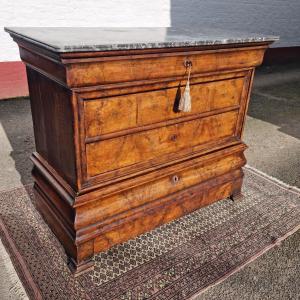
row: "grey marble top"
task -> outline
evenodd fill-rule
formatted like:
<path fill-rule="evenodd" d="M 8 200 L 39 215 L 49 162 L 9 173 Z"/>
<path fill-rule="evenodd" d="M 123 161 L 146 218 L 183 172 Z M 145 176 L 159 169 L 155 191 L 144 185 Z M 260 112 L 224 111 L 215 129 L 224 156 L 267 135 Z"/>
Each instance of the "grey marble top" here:
<path fill-rule="evenodd" d="M 191 29 L 177 28 L 172 27 L 168 28 L 123 28 L 69 27 L 10 27 L 5 29 L 10 34 L 26 40 L 43 47 L 56 52 L 104 51 L 115 50 L 138 49 L 161 48 L 189 46 L 196 46 L 217 45 L 239 43 L 272 42 L 280 39 L 275 36 L 224 30 L 207 28 L 195 28 Z"/>

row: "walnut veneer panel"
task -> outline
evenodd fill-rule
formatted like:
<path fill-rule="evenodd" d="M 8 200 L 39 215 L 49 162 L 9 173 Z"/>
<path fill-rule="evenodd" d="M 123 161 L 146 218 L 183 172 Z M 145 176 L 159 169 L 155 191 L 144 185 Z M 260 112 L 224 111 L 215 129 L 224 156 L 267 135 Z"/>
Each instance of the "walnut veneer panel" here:
<path fill-rule="evenodd" d="M 240 151 L 235 153 L 225 154 L 215 159 L 210 159 L 209 155 L 204 162 L 202 157 L 194 159 L 192 164 L 183 165 L 175 171 L 170 170 L 168 175 L 163 175 L 157 176 L 154 180 L 125 191 L 103 198 L 101 202 L 96 202 L 88 203 L 84 206 L 78 208 L 78 216 L 76 222 L 77 226 L 80 228 L 105 220 L 107 217 L 125 212 L 146 204 L 194 185 L 209 179 L 226 173 L 233 169 L 236 169 L 242 166 L 245 162 L 245 158 Z M 94 211 L 92 215 L 90 215 L 90 211 Z"/>
<path fill-rule="evenodd" d="M 238 105 L 240 101 L 245 80 L 242 76 L 238 78 L 234 78 L 216 81 L 193 84 L 193 80 L 191 85 L 192 111 L 188 113 L 180 112 L 176 110 L 176 105 L 184 88 L 184 86 L 130 94 L 84 101 L 85 132 L 87 137 L 93 137 L 104 134 L 131 128 L 155 123 L 190 115 Z"/>
<path fill-rule="evenodd" d="M 35 140 L 36 151 L 60 174 L 65 178 L 69 184 L 75 187 L 77 178 L 75 164 L 75 153 L 73 119 L 74 119 L 71 98 L 71 92 L 64 87 L 57 84 L 45 76 L 32 69 L 27 67 L 27 72 L 30 96 Z"/>
<path fill-rule="evenodd" d="M 187 148 L 193 153 L 194 147 L 198 145 L 214 141 L 221 138 L 234 136 L 238 114 L 237 110 L 225 113 L 185 122 L 160 128 L 149 130 L 144 132 L 123 136 L 116 138 L 88 144 L 86 145 L 87 161 L 87 170 L 89 176 L 94 176 L 100 173 L 109 171 L 120 168 L 140 162 L 152 160 L 161 156 L 176 152 L 180 155 L 180 150 Z"/>
<path fill-rule="evenodd" d="M 135 81 L 140 80 L 160 79 L 164 78 L 181 77 L 185 74 L 186 70 L 184 65 L 187 60 L 193 62 L 193 73 L 197 74 L 253 67 L 261 64 L 264 51 L 264 47 L 254 50 L 243 48 L 238 51 L 234 49 L 227 49 L 223 50 L 175 53 L 161 54 L 157 55 L 153 54 L 146 56 L 139 55 L 131 56 L 129 60 L 124 57 L 114 57 L 100 61 L 97 59 L 90 59 L 86 62 L 79 62 L 67 65 L 67 81 L 70 86 L 74 87 Z"/>

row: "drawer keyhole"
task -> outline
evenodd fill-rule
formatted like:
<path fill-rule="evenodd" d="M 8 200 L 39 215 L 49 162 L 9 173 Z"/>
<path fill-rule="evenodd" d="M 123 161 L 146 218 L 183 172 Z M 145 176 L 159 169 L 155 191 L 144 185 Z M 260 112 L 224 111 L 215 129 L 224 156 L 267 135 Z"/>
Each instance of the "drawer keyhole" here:
<path fill-rule="evenodd" d="M 187 59 L 187 60 L 184 61 L 184 66 L 187 68 L 192 67 L 192 61 Z"/>
<path fill-rule="evenodd" d="M 170 136 L 170 140 L 174 142 L 175 141 L 177 140 L 177 136 L 178 135 L 174 134 Z"/>
<path fill-rule="evenodd" d="M 179 181 L 180 180 L 179 176 L 175 175 L 171 177 L 173 178 L 171 180 L 173 184 L 177 184 Z"/>

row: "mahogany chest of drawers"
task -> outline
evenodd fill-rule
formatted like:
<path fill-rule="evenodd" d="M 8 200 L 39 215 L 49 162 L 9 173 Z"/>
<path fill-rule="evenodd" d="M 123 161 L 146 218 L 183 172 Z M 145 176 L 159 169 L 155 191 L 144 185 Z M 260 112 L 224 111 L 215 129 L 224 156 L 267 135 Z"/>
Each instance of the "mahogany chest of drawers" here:
<path fill-rule="evenodd" d="M 63 245 L 70 259 L 70 268 L 79 273 L 92 267 L 93 255 L 199 208 L 225 198 L 240 196 L 243 176 L 242 166 L 246 163 L 243 153 L 246 147 L 241 138 L 255 67 L 261 64 L 265 50 L 276 38 L 236 33 L 218 33 L 208 30 L 201 33 L 169 28 L 130 29 L 72 28 L 5 28 L 19 45 L 21 59 L 26 63 L 36 145 L 36 152 L 32 154 L 34 186 L 38 209 Z M 183 112 L 177 109 L 187 82 L 187 68 L 190 73 L 189 83 L 190 87 L 191 110 Z"/>

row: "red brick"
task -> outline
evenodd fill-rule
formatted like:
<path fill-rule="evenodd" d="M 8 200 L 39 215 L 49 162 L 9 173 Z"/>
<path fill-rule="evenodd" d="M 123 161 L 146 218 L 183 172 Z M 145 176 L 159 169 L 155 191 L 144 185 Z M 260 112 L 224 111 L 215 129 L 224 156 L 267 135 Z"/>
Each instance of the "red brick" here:
<path fill-rule="evenodd" d="M 28 96 L 28 87 L 26 73 L 25 65 L 20 61 L 13 62 L 0 62 L 0 99 L 5 99 L 26 96 Z"/>

